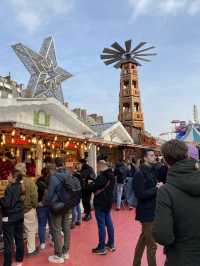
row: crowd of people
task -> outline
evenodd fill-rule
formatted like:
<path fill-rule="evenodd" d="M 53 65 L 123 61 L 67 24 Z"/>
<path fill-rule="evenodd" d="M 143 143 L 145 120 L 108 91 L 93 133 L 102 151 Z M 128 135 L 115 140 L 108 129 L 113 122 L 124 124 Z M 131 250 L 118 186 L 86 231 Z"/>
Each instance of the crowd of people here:
<path fill-rule="evenodd" d="M 8 177 L 9 183 L 4 196 L 0 201 L 4 247 L 4 266 L 12 266 L 13 247 L 16 246 L 16 266 L 22 266 L 26 249 L 28 257 L 37 256 L 40 251 L 46 248 L 47 232 L 55 252 L 47 258 L 50 263 L 63 263 L 69 259 L 70 243 L 70 233 L 73 228 L 91 220 L 94 212 L 98 231 L 98 245 L 92 249 L 92 253 L 98 255 L 105 255 L 116 250 L 115 230 L 111 212 L 114 205 L 116 212 L 127 205 L 130 210 L 136 208 L 136 219 L 141 225 L 141 233 L 134 251 L 133 266 L 140 266 L 145 248 L 147 252 L 148 266 L 156 266 L 156 257 L 157 243 L 164 246 L 164 252 L 166 256 L 165 266 L 200 266 L 200 232 L 199 228 L 200 220 L 199 206 L 200 202 L 200 173 L 198 161 L 189 154 L 187 144 L 177 140 L 170 140 L 161 147 L 162 158 L 158 158 L 153 150 L 145 150 L 142 158 L 138 160 L 133 159 L 129 161 L 120 160 L 113 169 L 110 165 L 106 156 L 99 157 L 97 165 L 97 175 L 92 167 L 88 164 L 86 159 L 81 159 L 74 172 L 67 171 L 63 158 L 55 158 L 54 162 L 48 162 L 42 170 L 41 176 L 35 182 L 26 175 L 26 165 L 22 163 L 17 164 Z M 39 248 L 36 244 L 37 235 L 40 243 Z M 82 218 L 82 205 L 85 213 Z"/>

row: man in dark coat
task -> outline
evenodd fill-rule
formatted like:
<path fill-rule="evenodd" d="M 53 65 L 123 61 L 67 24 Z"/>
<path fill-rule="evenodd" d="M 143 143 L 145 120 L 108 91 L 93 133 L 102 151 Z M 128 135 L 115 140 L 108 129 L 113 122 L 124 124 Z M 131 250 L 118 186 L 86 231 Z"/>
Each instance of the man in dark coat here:
<path fill-rule="evenodd" d="M 134 187 L 136 196 L 138 200 L 138 204 L 136 210 L 136 220 L 140 221 L 142 226 L 142 231 L 140 236 L 135 250 L 135 254 L 133 264 L 133 266 L 141 266 L 141 260 L 146 246 L 147 250 L 147 258 L 149 266 L 156 266 L 156 250 L 157 248 L 152 236 L 152 229 L 154 218 L 156 202 L 156 197 L 157 189 L 160 183 L 157 184 L 156 174 L 154 165 L 156 163 L 154 151 L 150 150 L 144 150 L 144 164 L 141 166 L 139 171 L 135 174 L 135 178 Z"/>
<path fill-rule="evenodd" d="M 95 180 L 95 173 L 92 167 L 88 165 L 87 161 L 85 159 L 81 159 L 80 161 L 81 165 L 80 175 L 81 179 L 82 189 L 82 202 L 84 210 L 85 216 L 82 220 L 87 221 L 91 220 L 91 196 L 92 192 L 88 190 L 88 183 Z"/>
<path fill-rule="evenodd" d="M 157 242 L 165 247 L 166 258 L 166 266 L 200 266 L 200 212 L 199 208 L 200 204 L 200 173 L 198 164 L 195 160 L 187 158 L 187 147 L 185 143 L 177 140 L 172 140 L 167 142 L 162 146 L 161 151 L 165 160 L 169 164 L 169 169 L 167 179 L 167 183 L 160 188 L 158 192 L 155 222 L 153 229 L 153 236 L 156 241 Z"/>

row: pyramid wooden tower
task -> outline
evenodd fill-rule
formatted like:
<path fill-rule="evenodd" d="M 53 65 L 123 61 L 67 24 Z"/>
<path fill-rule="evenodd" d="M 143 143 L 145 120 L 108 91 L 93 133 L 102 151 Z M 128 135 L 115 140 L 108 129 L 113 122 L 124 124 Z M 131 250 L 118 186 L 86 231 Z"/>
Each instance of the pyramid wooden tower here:
<path fill-rule="evenodd" d="M 137 129 L 144 132 L 144 116 L 143 116 L 139 85 L 137 69 L 138 66 L 141 66 L 140 61 L 150 62 L 151 61 L 145 57 L 156 55 L 155 53 L 148 53 L 146 52 L 156 47 L 152 46 L 144 49 L 142 48 L 147 42 L 142 42 L 138 44 L 135 48 L 131 49 L 132 40 L 126 40 L 125 43 L 125 48 L 124 48 L 116 42 L 111 45 L 112 49 L 108 48 L 104 48 L 101 58 L 107 66 L 108 65 L 115 63 L 114 68 L 121 68 L 120 82 L 119 105 L 119 119 L 126 128 L 129 133 L 133 136 L 134 129 Z"/>

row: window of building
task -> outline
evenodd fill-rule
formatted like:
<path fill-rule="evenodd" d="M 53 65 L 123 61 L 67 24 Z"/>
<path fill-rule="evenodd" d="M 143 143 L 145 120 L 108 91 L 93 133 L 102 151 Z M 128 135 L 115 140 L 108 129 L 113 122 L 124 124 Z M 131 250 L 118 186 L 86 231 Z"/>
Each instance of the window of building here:
<path fill-rule="evenodd" d="M 123 103 L 123 112 L 130 112 L 130 103 L 126 102 L 127 103 Z"/>
<path fill-rule="evenodd" d="M 139 103 L 134 103 L 134 112 L 139 112 L 140 111 L 139 108 Z"/>
<path fill-rule="evenodd" d="M 124 87 L 126 87 L 126 89 L 129 85 L 129 80 L 124 80 Z"/>
<path fill-rule="evenodd" d="M 136 80 L 132 80 L 132 84 L 134 87 L 135 89 L 137 86 L 137 81 Z"/>

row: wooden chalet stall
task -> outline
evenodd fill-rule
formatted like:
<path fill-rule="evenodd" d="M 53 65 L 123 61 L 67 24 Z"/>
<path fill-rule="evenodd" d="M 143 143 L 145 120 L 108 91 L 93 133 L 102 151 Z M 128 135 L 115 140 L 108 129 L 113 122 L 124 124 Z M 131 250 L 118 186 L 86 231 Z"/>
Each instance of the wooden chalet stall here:
<path fill-rule="evenodd" d="M 8 161 L 14 165 L 19 162 L 25 162 L 27 167 L 27 175 L 31 177 L 37 177 L 39 176 L 47 158 L 54 158 L 60 156 L 64 158 L 67 167 L 73 169 L 80 158 L 84 157 L 84 153 L 88 150 L 88 139 L 95 135 L 94 131 L 78 119 L 75 114 L 70 111 L 62 104 L 53 98 L 36 99 L 0 99 L 0 167 L 6 167 Z M 0 191 L 4 190 L 7 183 L 1 175 L 1 169 L 0 171 L 1 182 L 0 185 Z"/>

